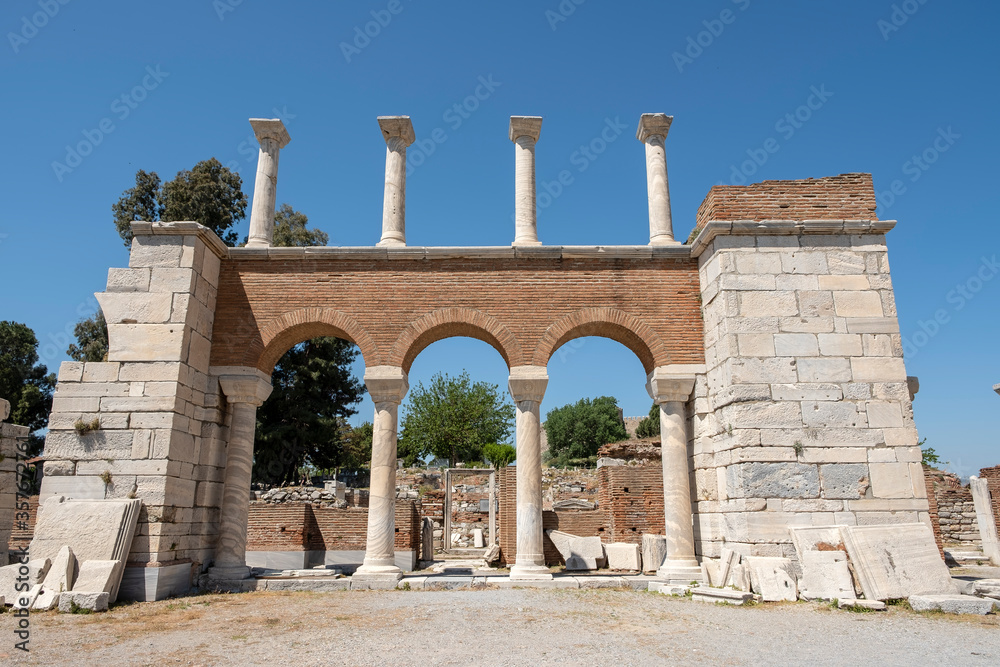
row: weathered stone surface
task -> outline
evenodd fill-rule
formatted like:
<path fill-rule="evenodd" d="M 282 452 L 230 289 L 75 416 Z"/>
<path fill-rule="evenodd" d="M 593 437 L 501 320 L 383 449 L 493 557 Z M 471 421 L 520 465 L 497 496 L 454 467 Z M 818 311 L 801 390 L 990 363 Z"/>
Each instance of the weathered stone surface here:
<path fill-rule="evenodd" d="M 817 467 L 813 465 L 794 463 L 747 463 L 728 467 L 726 471 L 729 498 L 813 498 L 819 495 L 819 478 Z"/>
<path fill-rule="evenodd" d="M 54 608 L 58 603 L 58 597 L 60 593 L 71 589 L 74 582 L 76 571 L 76 560 L 70 547 L 65 545 L 58 553 L 42 582 L 42 592 L 32 608 L 39 610 L 48 610 Z"/>
<path fill-rule="evenodd" d="M 59 605 L 59 611 L 65 613 L 70 613 L 77 609 L 83 609 L 98 612 L 107 611 L 109 602 L 109 594 L 105 592 L 72 591 L 60 594 Z"/>
<path fill-rule="evenodd" d="M 583 499 L 565 499 L 553 503 L 553 511 L 570 510 L 593 510 L 596 506 L 594 502 Z"/>
<path fill-rule="evenodd" d="M 996 600 L 966 595 L 950 594 L 952 595 L 913 595 L 908 598 L 909 603 L 913 610 L 918 612 L 929 611 L 939 611 L 952 614 L 967 614 L 984 615 L 993 611 L 999 605 Z"/>
<path fill-rule="evenodd" d="M 40 592 L 32 603 L 31 608 L 34 611 L 50 611 L 58 606 L 59 599 L 62 592 L 56 589 L 46 588 L 42 585 Z"/>
<path fill-rule="evenodd" d="M 729 578 L 725 585 L 731 586 L 740 591 L 751 592 L 752 588 L 749 569 L 745 564 L 740 563 L 732 566 Z"/>
<path fill-rule="evenodd" d="M 26 582 L 18 582 L 17 577 L 21 576 L 20 571 L 22 564 L 14 564 L 0 567 L 0 595 L 8 600 L 14 600 L 18 597 L 20 592 L 16 590 L 17 584 Z M 31 586 L 41 583 L 50 568 L 51 562 L 48 558 L 39 560 L 32 560 L 27 563 L 28 570 L 26 583 Z"/>
<path fill-rule="evenodd" d="M 758 597 L 752 593 L 727 589 L 703 587 L 699 586 L 691 589 L 692 601 L 713 603 L 720 602 L 740 606 Z"/>
<path fill-rule="evenodd" d="M 626 543 L 614 543 L 604 546 L 607 556 L 608 568 L 612 570 L 629 571 L 641 571 L 641 550 L 639 545 Z"/>
<path fill-rule="evenodd" d="M 797 597 L 797 587 L 793 573 L 791 560 L 786 558 L 764 557 L 750 557 L 746 559 L 750 572 L 751 583 L 754 593 L 760 594 L 764 601 L 795 601 Z"/>
<path fill-rule="evenodd" d="M 36 602 L 42 590 L 41 584 L 34 584 L 26 591 L 18 592 L 16 597 L 13 598 L 13 607 L 16 609 L 30 609 Z"/>
<path fill-rule="evenodd" d="M 813 551 L 837 551 L 846 552 L 843 542 L 843 537 L 841 533 L 841 526 L 833 525 L 826 526 L 793 527 L 789 529 L 798 559 L 802 561 L 806 552 Z"/>
<path fill-rule="evenodd" d="M 938 550 L 930 529 L 923 523 L 908 524 L 856 526 L 842 526 L 841 531 L 848 554 L 857 574 L 866 598 L 873 600 L 901 599 L 916 595 L 929 595 L 952 594 L 956 588 Z"/>
<path fill-rule="evenodd" d="M 820 465 L 819 470 L 823 497 L 829 499 L 854 499 L 863 498 L 869 486 L 868 466 L 864 464 L 833 464 L 829 465 Z"/>
<path fill-rule="evenodd" d="M 110 593 L 116 584 L 115 579 L 116 573 L 120 579 L 120 561 L 114 560 L 87 560 L 80 564 L 78 575 L 72 590 L 89 591 L 102 591 Z"/>
<path fill-rule="evenodd" d="M 562 556 L 565 561 L 566 570 L 590 570 L 597 569 L 603 565 L 605 561 L 603 546 L 598 537 L 581 537 L 554 530 L 548 530 L 546 533 Z"/>
<path fill-rule="evenodd" d="M 642 563 L 644 572 L 655 572 L 662 564 L 666 556 L 666 537 L 658 535 L 644 534 L 642 538 Z"/>
<path fill-rule="evenodd" d="M 878 611 L 884 611 L 887 607 L 885 603 L 880 601 L 874 600 L 860 599 L 849 597 L 848 598 L 838 599 L 838 608 L 842 609 L 847 608 L 861 608 L 870 609 Z"/>
<path fill-rule="evenodd" d="M 825 600 L 853 598 L 855 593 L 847 561 L 847 553 L 840 551 L 806 551 L 802 556 L 800 563 L 802 570 L 802 577 L 799 583 L 799 596 L 804 599 L 821 599 Z"/>

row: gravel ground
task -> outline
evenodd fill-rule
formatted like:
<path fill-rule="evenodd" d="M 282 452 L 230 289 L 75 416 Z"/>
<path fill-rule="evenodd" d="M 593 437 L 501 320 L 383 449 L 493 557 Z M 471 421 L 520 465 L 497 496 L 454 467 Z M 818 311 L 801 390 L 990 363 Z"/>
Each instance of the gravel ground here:
<path fill-rule="evenodd" d="M 620 590 L 513 590 L 486 590 L 313 593 L 253 593 L 234 595 L 206 595 L 149 603 L 121 605 L 104 614 L 83 615 L 32 613 L 30 655 L 13 648 L 15 620 L 9 610 L 0 616 L 0 664 L 223 665 L 498 665 L 601 664 L 616 667 L 673 663 L 726 665 L 763 664 L 855 665 L 1000 664 L 1000 616 L 962 617 L 916 613 L 896 606 L 884 613 L 852 613 L 816 603 L 769 604 L 743 608 L 701 603 L 649 593 Z"/>

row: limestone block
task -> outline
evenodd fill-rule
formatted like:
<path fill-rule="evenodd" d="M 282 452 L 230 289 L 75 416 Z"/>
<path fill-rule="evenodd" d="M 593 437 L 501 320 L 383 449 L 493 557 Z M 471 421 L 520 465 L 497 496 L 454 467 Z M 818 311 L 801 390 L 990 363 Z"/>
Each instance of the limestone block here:
<path fill-rule="evenodd" d="M 911 524 L 860 526 L 842 526 L 841 532 L 850 560 L 854 566 L 866 598 L 873 600 L 901 599 L 916 595 L 951 594 L 955 592 L 955 586 L 937 548 L 931 528 L 921 523 Z"/>
<path fill-rule="evenodd" d="M 71 589 L 75 580 L 77 565 L 76 559 L 71 548 L 67 545 L 60 549 L 56 557 L 52 560 L 51 565 L 45 577 L 41 582 L 44 589 L 60 592 Z"/>
<path fill-rule="evenodd" d="M 884 602 L 873 600 L 859 599 L 851 597 L 846 598 L 842 598 L 838 600 L 838 609 L 853 608 L 863 608 L 878 611 L 884 611 L 887 607 Z"/>
<path fill-rule="evenodd" d="M 808 291 L 798 291 L 799 315 L 803 318 L 829 318 L 834 316 L 834 302 L 830 292 L 806 290 Z"/>
<path fill-rule="evenodd" d="M 773 357 L 775 354 L 774 335 L 769 333 L 748 333 L 748 334 L 737 334 L 739 353 L 741 357 Z"/>
<path fill-rule="evenodd" d="M 897 498 L 914 498 L 914 488 L 910 473 L 910 463 L 870 463 L 869 467 L 871 478 L 873 497 L 886 499 Z M 924 483 L 921 477 L 920 482 Z"/>
<path fill-rule="evenodd" d="M 829 333 L 834 331 L 834 317 L 786 317 L 780 319 L 778 326 L 779 331 L 785 333 Z"/>
<path fill-rule="evenodd" d="M 803 383 L 816 383 L 849 382 L 852 378 L 852 368 L 850 360 L 839 358 L 824 358 L 807 358 L 799 360 L 797 364 L 797 381 Z"/>
<path fill-rule="evenodd" d="M 864 291 L 870 289 L 870 285 L 868 276 L 862 275 L 822 275 L 818 277 L 819 289 L 835 291 Z"/>
<path fill-rule="evenodd" d="M 948 594 L 950 595 L 913 595 L 908 598 L 908 602 L 913 610 L 918 612 L 935 611 L 952 614 L 964 614 L 985 615 L 992 612 L 996 608 L 1000 608 L 1000 602 L 989 598 L 985 599 L 969 595 Z"/>
<path fill-rule="evenodd" d="M 783 273 L 801 274 L 828 274 L 827 253 L 819 251 L 800 251 L 780 254 Z"/>
<path fill-rule="evenodd" d="M 730 361 L 728 370 L 731 378 L 723 384 L 766 384 L 795 382 L 797 376 L 793 360 L 778 358 L 740 358 Z"/>
<path fill-rule="evenodd" d="M 41 586 L 39 593 L 31 604 L 31 610 L 36 611 L 48 611 L 58 607 L 59 598 L 63 591 L 57 589 Z"/>
<path fill-rule="evenodd" d="M 138 268 L 134 269 L 118 268 L 109 268 L 106 292 L 126 293 L 131 292 L 148 292 L 151 272 L 149 268 Z"/>
<path fill-rule="evenodd" d="M 141 381 L 146 382 L 179 382 L 186 372 L 183 365 L 178 362 L 135 362 L 133 363 L 123 363 L 119 375 L 120 381 L 125 382 Z"/>
<path fill-rule="evenodd" d="M 806 526 L 813 525 L 814 519 L 814 513 L 801 512 L 797 513 L 773 511 L 765 512 L 750 512 L 745 515 L 747 541 L 760 544 L 765 543 L 786 543 L 790 541 L 789 529 L 796 526 Z M 780 549 L 775 551 L 775 555 L 781 555 Z M 767 555 L 762 552 L 758 552 L 758 555 Z"/>
<path fill-rule="evenodd" d="M 710 558 L 703 558 L 701 564 L 702 572 L 702 576 L 709 585 L 715 587 L 723 587 L 725 582 L 722 573 L 722 563 L 718 560 Z"/>
<path fill-rule="evenodd" d="M 76 500 L 100 500 L 105 498 L 106 488 L 102 480 L 97 476 L 81 476 L 77 475 L 57 476 L 47 474 L 43 477 L 39 497 L 40 502 L 52 497 L 64 497 Z"/>
<path fill-rule="evenodd" d="M 869 426 L 873 428 L 891 428 L 904 426 L 902 412 L 901 403 L 894 401 L 870 401 L 866 403 Z"/>
<path fill-rule="evenodd" d="M 55 476 L 59 476 L 74 475 L 76 464 L 72 461 L 50 460 L 44 462 L 44 477 Z"/>
<path fill-rule="evenodd" d="M 847 332 L 861 334 L 899 334 L 899 327 L 897 317 L 876 317 L 874 318 L 847 318 Z"/>
<path fill-rule="evenodd" d="M 1000 541 L 992 507 L 992 498 L 987 480 L 972 475 L 970 479 L 970 488 L 973 500 L 983 553 L 993 565 L 1000 565 Z"/>
<path fill-rule="evenodd" d="M 884 317 L 881 299 L 877 291 L 846 291 L 833 293 L 836 315 L 840 317 Z"/>
<path fill-rule="evenodd" d="M 857 406 L 854 402 L 844 401 L 833 402 L 827 401 L 804 401 L 801 406 L 802 414 L 802 423 L 809 427 L 863 427 L 867 425 L 863 415 L 859 414 Z"/>
<path fill-rule="evenodd" d="M 118 361 L 182 361 L 185 351 L 185 333 L 184 326 L 180 324 L 109 324 L 109 358 Z"/>
<path fill-rule="evenodd" d="M 59 600 L 59 611 L 63 613 L 70 613 L 77 609 L 84 609 L 96 612 L 102 612 L 108 610 L 110 596 L 107 592 L 93 592 L 71 591 L 61 594 Z"/>
<path fill-rule="evenodd" d="M 130 456 L 132 448 L 132 433 L 128 431 L 99 430 L 84 436 L 79 436 L 73 431 L 50 431 L 46 438 L 46 455 L 60 459 L 83 460 L 113 459 L 126 458 Z"/>
<path fill-rule="evenodd" d="M 750 593 L 752 589 L 751 585 L 749 568 L 744 564 L 740 563 L 732 566 L 726 585 L 731 586 L 736 590 Z"/>
<path fill-rule="evenodd" d="M 748 292 L 740 293 L 740 300 L 739 315 L 746 317 L 791 316 L 798 314 L 798 305 L 794 292 L 790 291 L 776 291 Z"/>
<path fill-rule="evenodd" d="M 645 534 L 642 537 L 642 558 L 643 572 L 655 572 L 662 564 L 666 556 L 666 537 L 661 535 Z"/>
<path fill-rule="evenodd" d="M 764 601 L 794 601 L 799 597 L 790 559 L 786 558 L 778 558 L 756 557 L 751 556 L 746 559 L 750 573 L 752 592 L 759 594 Z"/>
<path fill-rule="evenodd" d="M 741 274 L 778 274 L 782 273 L 781 263 L 778 255 L 769 253 L 746 252 L 735 254 L 735 261 L 736 271 Z"/>
<path fill-rule="evenodd" d="M 819 493 L 819 478 L 817 466 L 795 463 L 745 463 L 727 467 L 727 495 L 731 498 L 804 498 L 817 497 Z"/>
<path fill-rule="evenodd" d="M 820 351 L 823 356 L 836 356 L 843 357 L 862 356 L 863 350 L 861 335 L 857 334 L 844 334 L 822 333 L 818 335 L 818 342 Z"/>
<path fill-rule="evenodd" d="M 832 251 L 827 253 L 827 260 L 830 274 L 863 274 L 865 271 L 865 263 L 863 254 L 852 252 L 834 252 Z"/>
<path fill-rule="evenodd" d="M 800 558 L 800 563 L 802 570 L 802 578 L 799 583 L 799 594 L 802 599 L 820 599 L 825 600 L 855 598 L 855 593 L 851 575 L 849 570 L 846 553 L 842 551 L 805 551 Z"/>
<path fill-rule="evenodd" d="M 72 589 L 82 591 L 100 591 L 111 593 L 116 585 L 116 577 L 120 580 L 123 564 L 117 560 L 88 560 L 80 563 L 79 573 Z"/>
<path fill-rule="evenodd" d="M 171 312 L 172 295 L 168 293 L 136 292 L 108 292 L 96 294 L 106 320 L 109 324 L 130 323 L 161 323 L 169 321 Z"/>
<path fill-rule="evenodd" d="M 843 391 L 838 385 L 827 383 L 792 383 L 788 384 L 772 384 L 770 388 L 773 400 L 778 401 L 837 401 L 843 398 Z"/>
<path fill-rule="evenodd" d="M 71 382 L 79 382 L 82 380 L 83 366 L 85 365 L 81 362 L 62 361 L 58 373 L 58 383 Z"/>
<path fill-rule="evenodd" d="M 626 543 L 615 543 L 604 546 L 607 556 L 608 568 L 612 570 L 629 571 L 641 572 L 641 550 L 639 545 Z"/>
<path fill-rule="evenodd" d="M 860 357 L 862 358 L 852 358 L 850 362 L 854 382 L 905 382 L 906 374 L 902 358 Z"/>
<path fill-rule="evenodd" d="M 823 497 L 829 499 L 854 499 L 863 498 L 869 486 L 869 477 L 868 466 L 864 464 L 844 464 L 820 465 L 819 470 Z"/>
<path fill-rule="evenodd" d="M 19 563 L 0 567 L 0 596 L 8 600 L 16 600 L 23 591 L 18 591 L 17 586 L 26 584 L 30 587 L 41 584 L 51 565 L 51 559 L 41 559 L 29 560 L 27 564 Z M 19 581 L 17 577 L 24 577 L 26 573 L 27 578 Z M 21 570 L 26 567 L 26 572 Z"/>
<path fill-rule="evenodd" d="M 131 248 L 129 264 L 130 268 L 151 267 L 179 267 L 183 249 L 183 238 L 178 236 L 163 236 L 143 235 L 134 237 Z"/>
<path fill-rule="evenodd" d="M 713 588 L 698 586 L 691 589 L 692 596 L 692 600 L 696 602 L 706 602 L 711 603 L 724 602 L 729 604 L 740 606 L 757 598 L 752 593 L 735 590 L 720 588 Z"/>
<path fill-rule="evenodd" d="M 719 287 L 720 290 L 775 290 L 775 276 L 764 274 L 747 274 L 743 275 L 733 274 L 725 274 L 720 276 Z"/>
<path fill-rule="evenodd" d="M 799 357 L 810 356 L 818 356 L 819 350 L 816 335 L 809 333 L 783 333 L 785 334 L 774 334 L 774 344 L 775 354 L 780 357 L 785 356 Z"/>
<path fill-rule="evenodd" d="M 868 461 L 874 463 L 892 463 L 897 462 L 895 447 L 872 448 L 868 450 Z"/>
<path fill-rule="evenodd" d="M 12 598 L 14 609 L 30 609 L 36 602 L 42 591 L 42 586 L 39 584 L 34 584 L 26 591 L 22 591 L 18 592 L 16 597 Z"/>
<path fill-rule="evenodd" d="M 797 556 L 801 563 L 805 553 L 812 551 L 828 552 L 835 551 L 845 552 L 840 526 L 836 525 L 824 526 L 794 527 L 789 530 Z"/>
<path fill-rule="evenodd" d="M 735 428 L 794 428 L 802 424 L 802 412 L 799 404 L 794 402 L 783 402 L 762 401 L 732 404 L 722 409 L 722 418 L 727 424 L 731 424 Z"/>

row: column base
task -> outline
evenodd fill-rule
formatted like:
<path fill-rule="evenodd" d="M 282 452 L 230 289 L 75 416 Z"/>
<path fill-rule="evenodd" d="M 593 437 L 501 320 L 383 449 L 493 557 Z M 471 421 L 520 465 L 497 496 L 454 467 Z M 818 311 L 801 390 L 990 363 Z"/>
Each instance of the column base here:
<path fill-rule="evenodd" d="M 513 248 L 514 247 L 537 247 L 542 245 L 542 242 L 535 240 L 516 240 L 511 244 Z"/>
<path fill-rule="evenodd" d="M 250 578 L 250 568 L 245 565 L 217 565 L 208 569 L 207 574 L 210 579 L 222 581 L 236 581 Z"/>
<path fill-rule="evenodd" d="M 668 558 L 656 571 L 656 578 L 669 583 L 689 584 L 693 581 L 698 582 L 704 582 L 704 576 L 701 568 L 695 559 L 688 559 L 672 561 Z"/>
<path fill-rule="evenodd" d="M 402 571 L 397 566 L 375 565 L 363 565 L 351 576 L 351 590 L 392 590 L 396 588 L 398 583 L 403 577 Z"/>
<path fill-rule="evenodd" d="M 272 245 L 265 240 L 258 239 L 254 239 L 250 238 L 245 247 L 269 247 Z"/>
<path fill-rule="evenodd" d="M 405 247 L 406 245 L 405 240 L 403 240 L 392 238 L 382 238 L 376 245 L 376 247 Z"/>
<path fill-rule="evenodd" d="M 527 581 L 550 580 L 554 577 L 549 569 L 543 565 L 527 564 L 514 564 L 511 568 L 509 577 L 510 581 Z"/>
<path fill-rule="evenodd" d="M 650 239 L 649 246 L 677 246 L 682 245 L 682 243 L 669 236 L 658 236 Z"/>

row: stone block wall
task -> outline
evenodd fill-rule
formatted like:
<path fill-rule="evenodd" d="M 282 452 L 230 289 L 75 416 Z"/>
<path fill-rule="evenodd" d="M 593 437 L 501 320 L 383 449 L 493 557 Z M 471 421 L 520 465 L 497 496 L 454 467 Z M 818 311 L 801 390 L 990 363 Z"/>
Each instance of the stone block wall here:
<path fill-rule="evenodd" d="M 747 555 L 794 556 L 788 526 L 841 524 L 852 525 L 923 521 L 929 524 L 928 504 L 907 382 L 884 235 L 895 223 L 872 220 L 707 222 L 692 250 L 700 259 L 707 374 L 697 380 L 691 408 L 693 499 L 696 504 L 696 537 L 702 555 L 716 557 L 723 543 Z"/>
<path fill-rule="evenodd" d="M 988 487 L 990 492 L 995 524 L 996 526 L 1000 527 L 1000 465 L 987 468 L 980 469 L 980 478 L 987 480 Z"/>
<path fill-rule="evenodd" d="M 139 523 L 129 556 L 129 563 L 153 565 L 190 561 L 205 567 L 213 557 L 219 518 L 227 436 L 225 400 L 208 366 L 221 257 L 228 251 L 218 238 L 196 223 L 135 224 L 129 268 L 110 268 L 106 292 L 97 294 L 109 328 L 109 361 L 100 363 L 64 362 L 60 368 L 46 443 L 46 462 L 41 497 L 61 494 L 71 498 L 140 498 L 143 503 Z M 84 435 L 74 426 L 98 420 L 99 429 Z"/>
<path fill-rule="evenodd" d="M 942 544 L 978 548 L 982 548 L 971 489 L 963 485 L 956 474 L 924 466 L 925 474 L 929 484 L 928 497 L 932 524 L 935 524 L 935 532 L 940 531 Z"/>

